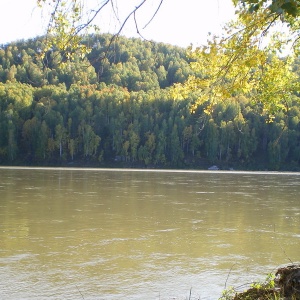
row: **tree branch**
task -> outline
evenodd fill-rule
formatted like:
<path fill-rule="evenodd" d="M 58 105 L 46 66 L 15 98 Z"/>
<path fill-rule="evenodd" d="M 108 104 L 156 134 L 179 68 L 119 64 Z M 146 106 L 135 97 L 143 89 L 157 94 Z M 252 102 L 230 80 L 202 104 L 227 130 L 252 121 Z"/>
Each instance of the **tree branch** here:
<path fill-rule="evenodd" d="M 143 28 L 144 29 L 150 24 L 158 12 L 164 0 L 161 0 L 160 3 L 157 8 L 155 12 L 152 17 Z"/>

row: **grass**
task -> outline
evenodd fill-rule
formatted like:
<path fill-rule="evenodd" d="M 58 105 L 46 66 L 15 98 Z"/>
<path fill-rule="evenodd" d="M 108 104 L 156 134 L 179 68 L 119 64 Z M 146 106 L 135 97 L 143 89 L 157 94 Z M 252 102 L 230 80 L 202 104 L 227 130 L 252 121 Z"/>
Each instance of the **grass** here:
<path fill-rule="evenodd" d="M 256 282 L 250 285 L 250 286 L 246 291 L 242 292 L 238 292 L 233 288 L 231 288 L 224 290 L 222 295 L 218 300 L 282 300 L 280 299 L 289 300 L 300 300 L 300 265 L 290 265 L 285 267 L 279 268 L 275 274 L 269 274 L 264 282 Z"/>

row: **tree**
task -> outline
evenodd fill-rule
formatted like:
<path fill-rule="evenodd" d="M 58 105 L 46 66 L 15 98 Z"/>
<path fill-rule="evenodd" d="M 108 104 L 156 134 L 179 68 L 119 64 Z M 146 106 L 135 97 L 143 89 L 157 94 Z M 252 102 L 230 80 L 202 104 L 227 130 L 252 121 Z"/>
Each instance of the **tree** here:
<path fill-rule="evenodd" d="M 139 136 L 138 135 L 134 130 L 130 130 L 129 134 L 130 150 L 131 157 L 132 161 L 135 161 L 137 159 L 138 153 L 138 147 L 140 140 Z"/>
<path fill-rule="evenodd" d="M 247 20 L 247 27 L 244 31 L 248 37 L 251 37 L 255 31 L 259 31 L 262 38 L 264 38 L 269 31 L 277 28 L 279 24 L 285 25 L 285 32 L 287 32 L 286 42 L 292 43 L 292 48 L 298 52 L 300 44 L 299 40 L 300 34 L 299 30 L 300 26 L 299 20 L 300 14 L 300 2 L 295 0 L 233 0 L 234 5 L 236 6 L 238 15 L 241 20 Z M 284 46 L 284 41 L 281 46 Z"/>
<path fill-rule="evenodd" d="M 83 145 L 84 158 L 85 157 L 87 157 L 96 156 L 99 144 L 100 144 L 101 138 L 97 135 L 95 133 L 91 125 L 83 123 L 79 125 L 78 132 L 81 138 Z"/>
<path fill-rule="evenodd" d="M 27 119 L 23 125 L 22 132 L 23 142 L 28 154 L 29 154 L 32 158 L 37 156 L 37 150 L 39 146 L 39 133 L 41 126 L 41 124 L 39 120 L 35 117 L 31 118 L 33 119 Z"/>
<path fill-rule="evenodd" d="M 146 139 L 144 146 L 142 146 L 139 148 L 140 154 L 140 160 L 141 160 L 146 164 L 144 165 L 149 165 L 153 160 L 153 153 L 155 149 L 156 145 L 155 141 L 155 137 L 154 133 L 147 132 L 145 135 Z"/>
<path fill-rule="evenodd" d="M 68 147 L 70 155 L 72 160 L 74 159 L 74 155 L 76 150 L 76 140 L 71 138 L 71 139 L 68 140 Z"/>
<path fill-rule="evenodd" d="M 215 162 L 217 157 L 218 140 L 219 138 L 218 129 L 216 124 L 213 119 L 210 119 L 207 126 L 206 131 L 206 147 L 207 155 L 208 159 L 212 162 Z"/>
<path fill-rule="evenodd" d="M 174 90 L 174 97 L 181 98 L 187 98 L 193 93 L 197 98 L 192 109 L 194 112 L 199 105 L 206 104 L 206 112 L 210 115 L 213 111 L 216 104 L 232 97 L 247 95 L 261 110 L 261 114 L 267 114 L 271 120 L 276 112 L 282 110 L 287 111 L 289 101 L 294 93 L 298 90 L 299 86 L 298 76 L 292 70 L 293 57 L 282 58 L 277 55 L 281 49 L 282 43 L 282 38 L 275 33 L 270 37 L 269 45 L 261 46 L 261 27 L 253 24 L 252 15 L 246 13 L 236 22 L 232 22 L 224 28 L 228 35 L 220 37 L 213 36 L 207 45 L 202 46 L 195 49 L 189 48 L 189 55 L 192 61 L 190 64 L 194 74 L 189 76 L 188 80 L 182 84 L 176 84 Z M 264 18 L 258 15 L 260 13 L 254 12 L 259 17 Z"/>
<path fill-rule="evenodd" d="M 17 145 L 16 132 L 16 128 L 12 121 L 13 120 L 9 120 L 8 125 L 8 152 L 10 160 L 12 161 L 16 158 L 17 150 Z"/>
<path fill-rule="evenodd" d="M 179 164 L 182 160 L 184 156 L 183 152 L 180 146 L 180 140 L 179 138 L 177 125 L 175 124 L 172 129 L 172 131 L 170 137 L 170 157 L 171 161 L 174 166 L 178 166 Z"/>
<path fill-rule="evenodd" d="M 46 120 L 43 120 L 40 128 L 39 139 L 39 144 L 37 152 L 38 156 L 40 156 L 40 158 L 45 159 L 46 157 L 47 148 L 48 144 L 49 133 L 49 129 L 45 121 Z"/>
<path fill-rule="evenodd" d="M 62 158 L 63 152 L 63 147 L 66 141 L 66 130 L 63 125 L 59 124 L 55 126 L 55 141 L 57 146 L 59 150 L 59 154 L 60 158 Z"/>

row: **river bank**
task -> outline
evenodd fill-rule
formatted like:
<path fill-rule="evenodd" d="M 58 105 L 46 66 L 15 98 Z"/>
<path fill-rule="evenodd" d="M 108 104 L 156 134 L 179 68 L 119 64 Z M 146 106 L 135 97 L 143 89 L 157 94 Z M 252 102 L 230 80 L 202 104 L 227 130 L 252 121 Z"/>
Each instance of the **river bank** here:
<path fill-rule="evenodd" d="M 292 264 L 278 269 L 275 274 L 269 274 L 264 282 L 256 282 L 251 284 L 250 288 L 242 292 L 238 292 L 234 289 L 230 288 L 224 291 L 222 297 L 218 300 L 274 300 L 284 299 L 287 300 L 300 300 L 300 264 Z"/>

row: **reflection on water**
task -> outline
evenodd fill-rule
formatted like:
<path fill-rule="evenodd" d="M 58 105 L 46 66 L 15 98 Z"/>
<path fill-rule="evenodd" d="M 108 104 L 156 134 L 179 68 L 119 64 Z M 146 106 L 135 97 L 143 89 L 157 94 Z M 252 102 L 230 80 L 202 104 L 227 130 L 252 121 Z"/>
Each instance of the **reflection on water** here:
<path fill-rule="evenodd" d="M 228 286 L 237 286 L 255 279 L 260 279 L 280 265 L 299 260 L 300 232 L 300 173 L 260 173 L 156 171 L 76 169 L 35 169 L 1 168 L 0 176 L 0 299 L 126 299 L 187 299 L 192 288 L 192 299 L 218 299 L 226 282 Z"/>

